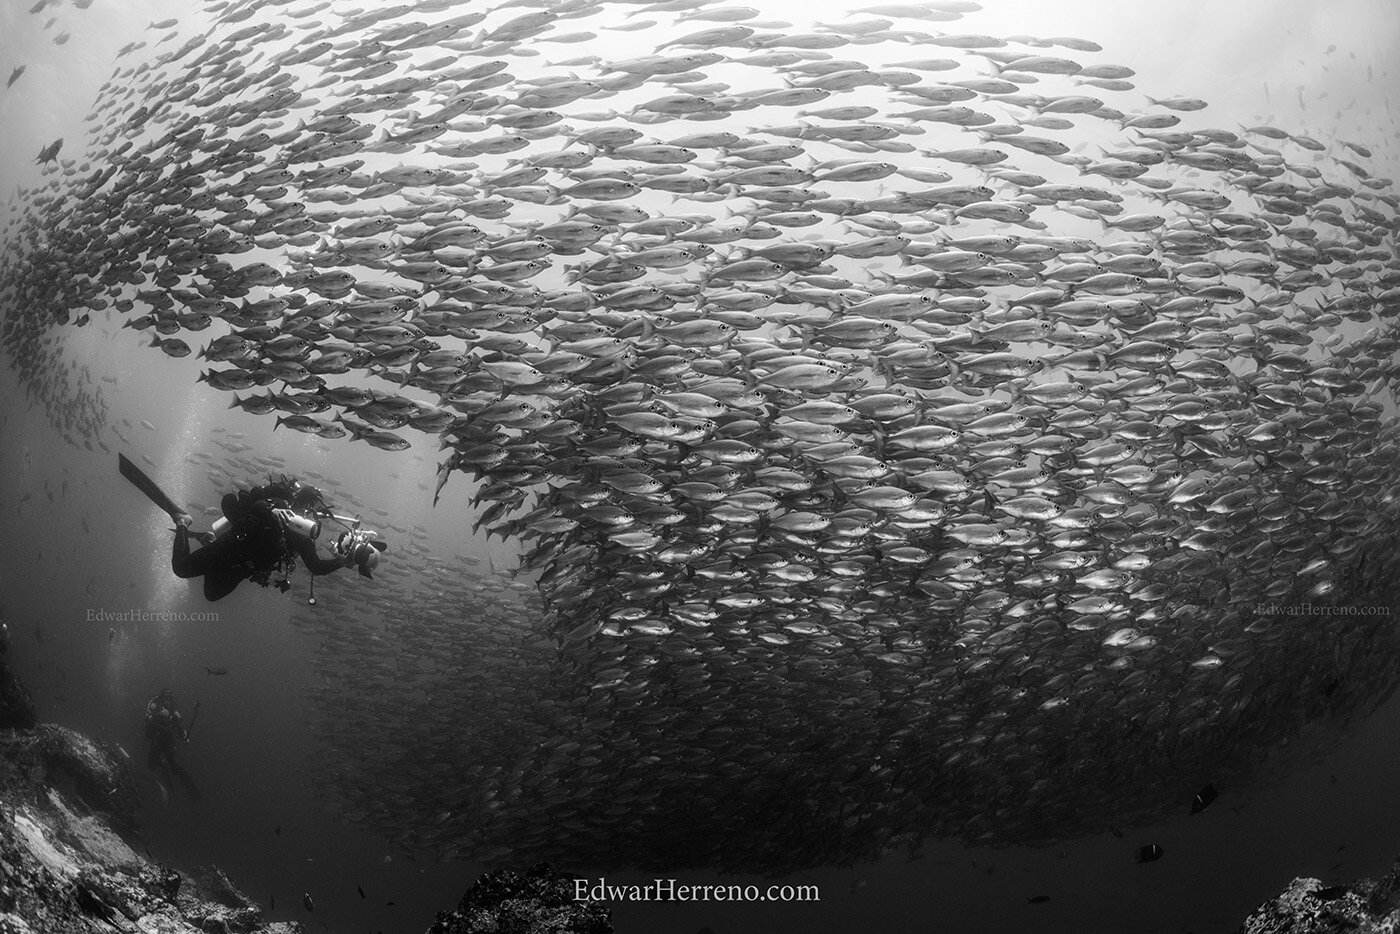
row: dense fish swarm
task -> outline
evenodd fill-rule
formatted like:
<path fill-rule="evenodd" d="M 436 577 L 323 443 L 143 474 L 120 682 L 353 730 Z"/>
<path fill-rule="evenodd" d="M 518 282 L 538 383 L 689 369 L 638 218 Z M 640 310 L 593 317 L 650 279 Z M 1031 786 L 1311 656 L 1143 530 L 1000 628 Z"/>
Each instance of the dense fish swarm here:
<path fill-rule="evenodd" d="M 8 220 L 3 268 L 4 345 L 18 361 L 63 323 L 104 323 L 114 309 L 167 355 L 193 350 L 178 334 L 208 329 L 206 384 L 290 429 L 403 450 L 406 428 L 442 438 L 442 484 L 474 480 L 475 524 L 521 546 L 510 578 L 431 556 L 301 613 L 326 635 L 317 666 L 329 786 L 347 816 L 446 855 L 771 871 L 875 857 L 937 834 L 979 842 L 1042 842 L 1180 811 L 1210 781 L 1227 793 L 1304 725 L 1368 711 L 1397 681 L 1394 597 L 1398 436 L 1394 402 L 1400 203 L 1364 148 L 1264 124 L 1230 131 L 1202 122 L 1198 99 L 1144 99 L 1092 41 L 959 32 L 969 1 L 879 6 L 811 28 L 764 21 L 747 7 L 687 2 L 465 5 L 438 0 L 344 13 L 334 4 L 210 3 L 194 37 L 117 72 L 90 115 L 93 142 L 80 163 L 46 150 L 51 175 Z"/>

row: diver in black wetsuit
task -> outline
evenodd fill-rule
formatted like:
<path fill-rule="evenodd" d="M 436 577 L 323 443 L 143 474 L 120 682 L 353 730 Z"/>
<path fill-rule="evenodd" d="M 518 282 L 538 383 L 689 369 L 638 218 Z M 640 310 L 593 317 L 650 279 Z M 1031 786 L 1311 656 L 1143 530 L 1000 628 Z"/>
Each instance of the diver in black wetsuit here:
<path fill-rule="evenodd" d="M 168 801 L 171 791 L 171 776 L 177 777 L 192 801 L 200 800 L 201 793 L 189 775 L 178 763 L 175 758 L 176 749 L 188 740 L 188 733 L 176 708 L 174 695 L 167 687 L 148 703 L 146 714 L 146 735 L 149 744 L 147 762 L 149 768 L 155 773 L 164 800 Z"/>
<path fill-rule="evenodd" d="M 323 558 L 317 554 L 314 540 L 320 525 L 309 517 L 325 511 L 325 504 L 318 489 L 285 479 L 255 489 L 226 494 L 220 503 L 227 523 L 216 523 L 216 533 L 191 533 L 192 518 L 186 513 L 177 513 L 172 556 L 172 571 L 181 578 L 204 577 L 204 595 L 211 603 L 229 594 L 246 578 L 267 587 L 274 573 L 282 572 L 276 584 L 284 593 L 288 588 L 286 574 L 293 569 L 298 556 L 313 575 L 322 575 L 359 563 L 363 575 L 368 576 L 365 563 L 346 550 L 337 549 L 337 557 Z M 190 537 L 198 537 L 203 546 L 191 552 Z"/>

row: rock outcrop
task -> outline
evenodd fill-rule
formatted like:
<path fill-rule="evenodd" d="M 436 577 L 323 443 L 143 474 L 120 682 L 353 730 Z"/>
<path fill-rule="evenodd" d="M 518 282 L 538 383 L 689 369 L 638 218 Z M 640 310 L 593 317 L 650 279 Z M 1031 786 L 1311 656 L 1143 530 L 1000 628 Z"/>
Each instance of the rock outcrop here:
<path fill-rule="evenodd" d="M 18 677 L 6 663 L 5 654 L 8 650 L 9 636 L 7 626 L 0 636 L 0 729 L 32 729 L 37 723 L 37 716 L 34 704 L 28 692 Z"/>
<path fill-rule="evenodd" d="M 1239 934 L 1393 934 L 1400 931 L 1400 861 L 1380 880 L 1364 879 L 1342 885 L 1326 885 L 1317 879 L 1297 877 L 1280 895 L 1258 907 L 1239 930 Z"/>
<path fill-rule="evenodd" d="M 300 934 L 304 930 L 295 922 L 263 923 L 260 910 L 216 869 L 205 869 L 190 876 L 159 865 L 135 851 L 122 835 L 136 829 L 138 799 L 125 754 L 118 748 L 92 740 L 70 729 L 14 717 L 13 699 L 29 697 L 0 655 L 0 712 L 9 716 L 7 728 L 0 728 L 0 934 L 111 934 L 117 932 L 156 934 Z"/>
<path fill-rule="evenodd" d="M 452 911 L 439 913 L 428 934 L 610 934 L 613 930 L 608 909 L 599 904 L 574 900 L 575 888 L 573 878 L 557 873 L 545 864 L 540 864 L 523 873 L 504 869 L 481 876 Z"/>

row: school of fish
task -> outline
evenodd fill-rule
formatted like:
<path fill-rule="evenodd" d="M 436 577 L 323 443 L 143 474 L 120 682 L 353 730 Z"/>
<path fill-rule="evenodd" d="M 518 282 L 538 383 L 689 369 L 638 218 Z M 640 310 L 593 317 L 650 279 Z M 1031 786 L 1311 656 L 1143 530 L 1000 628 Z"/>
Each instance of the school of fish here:
<path fill-rule="evenodd" d="M 1400 199 L 1366 147 L 1267 124 L 1223 130 L 1189 97 L 1148 98 L 1087 38 L 980 35 L 969 0 L 879 4 L 818 24 L 774 23 L 748 7 L 701 0 L 344 4 L 219 0 L 131 45 L 91 111 L 82 155 L 44 146 L 45 183 L 20 191 L 0 230 L 0 339 L 30 392 L 87 423 L 103 420 L 101 401 L 63 400 L 62 335 L 88 324 L 172 356 L 207 360 L 200 387 L 286 429 L 401 452 L 420 434 L 442 442 L 437 486 L 470 484 L 473 527 L 519 546 L 519 567 L 485 574 L 477 559 L 409 551 L 392 573 L 329 592 L 297 619 L 317 631 L 322 779 L 341 813 L 409 847 L 454 857 L 775 872 L 875 858 L 941 836 L 981 843 L 1043 843 L 1182 813 L 1198 788 L 1240 789 L 1314 721 L 1334 725 L 1378 705 L 1400 677 L 1395 607 Z"/>

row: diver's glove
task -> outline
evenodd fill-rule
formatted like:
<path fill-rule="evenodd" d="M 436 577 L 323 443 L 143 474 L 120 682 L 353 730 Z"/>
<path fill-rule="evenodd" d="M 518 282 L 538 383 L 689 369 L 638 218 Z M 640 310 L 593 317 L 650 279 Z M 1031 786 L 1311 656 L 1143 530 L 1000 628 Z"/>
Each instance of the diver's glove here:
<path fill-rule="evenodd" d="M 352 544 L 352 533 L 343 532 L 336 540 L 332 547 L 334 553 L 339 559 L 343 567 L 351 567 L 354 563 Z"/>

